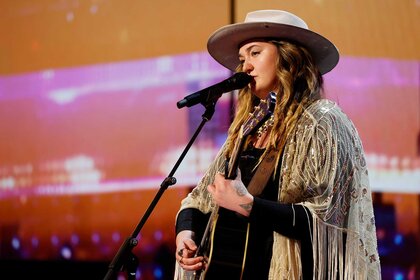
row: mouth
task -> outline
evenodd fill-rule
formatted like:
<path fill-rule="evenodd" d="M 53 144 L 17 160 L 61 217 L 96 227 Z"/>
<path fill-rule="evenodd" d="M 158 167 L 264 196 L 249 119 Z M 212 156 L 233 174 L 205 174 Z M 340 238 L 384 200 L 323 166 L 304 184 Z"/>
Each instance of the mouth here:
<path fill-rule="evenodd" d="M 250 83 L 248 83 L 252 86 L 255 86 L 256 85 L 256 81 L 255 78 L 257 77 L 253 76 L 252 75 L 252 79 Z"/>

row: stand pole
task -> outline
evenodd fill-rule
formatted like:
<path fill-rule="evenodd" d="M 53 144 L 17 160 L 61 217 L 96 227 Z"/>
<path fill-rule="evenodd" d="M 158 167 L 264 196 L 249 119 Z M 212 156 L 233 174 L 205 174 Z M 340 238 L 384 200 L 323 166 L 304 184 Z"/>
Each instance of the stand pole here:
<path fill-rule="evenodd" d="M 132 250 L 138 243 L 137 237 L 156 205 L 167 188 L 176 183 L 176 178 L 173 176 L 184 158 L 204 126 L 212 117 L 215 111 L 215 107 L 217 100 L 215 100 L 210 104 L 203 104 L 206 109 L 202 117 L 202 121 L 198 127 L 171 171 L 161 184 L 159 190 L 150 204 L 142 218 L 131 235 L 127 238 L 125 240 L 114 257 L 109 266 L 108 271 L 103 280 L 113 280 L 119 271 L 127 270 L 129 279 L 135 279 L 135 275 L 138 264 L 137 257 L 132 252 Z"/>

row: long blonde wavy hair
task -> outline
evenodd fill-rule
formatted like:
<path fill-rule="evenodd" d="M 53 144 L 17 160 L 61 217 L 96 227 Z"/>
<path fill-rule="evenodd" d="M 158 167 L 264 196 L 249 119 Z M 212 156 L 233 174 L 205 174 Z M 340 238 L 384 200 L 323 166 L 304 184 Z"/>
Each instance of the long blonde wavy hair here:
<path fill-rule="evenodd" d="M 293 130 L 300 116 L 306 107 L 316 100 L 320 99 L 323 89 L 323 79 L 309 52 L 305 48 L 286 41 L 272 40 L 266 40 L 277 46 L 278 51 L 277 66 L 277 87 L 280 91 L 276 93 L 276 104 L 274 112 L 274 123 L 269 135 L 269 140 L 266 148 L 265 153 L 271 149 L 278 149 L 278 157 L 280 157 L 286 143 L 287 138 Z M 225 154 L 228 159 L 232 154 L 241 126 L 253 110 L 255 105 L 260 101 L 247 87 L 239 91 L 235 117 L 228 131 L 227 146 Z M 236 70 L 241 71 L 241 65 L 239 65 Z M 244 145 L 249 145 L 251 138 Z"/>

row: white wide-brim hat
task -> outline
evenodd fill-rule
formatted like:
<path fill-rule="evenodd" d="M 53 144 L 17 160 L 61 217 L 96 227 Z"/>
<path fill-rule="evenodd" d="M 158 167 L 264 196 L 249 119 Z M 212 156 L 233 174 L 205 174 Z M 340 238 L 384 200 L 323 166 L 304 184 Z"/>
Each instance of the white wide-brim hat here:
<path fill-rule="evenodd" d="M 237 23 L 224 26 L 215 31 L 209 38 L 207 45 L 208 51 L 213 58 L 228 69 L 234 71 L 239 64 L 238 51 L 241 44 L 252 39 L 276 39 L 283 40 L 303 46 L 310 52 L 322 75 L 330 71 L 337 65 L 339 58 L 339 52 L 333 43 L 321 35 L 309 30 L 307 24 L 300 18 L 295 15 L 285 11 L 277 10 L 260 10 L 248 13 L 243 23 Z"/>

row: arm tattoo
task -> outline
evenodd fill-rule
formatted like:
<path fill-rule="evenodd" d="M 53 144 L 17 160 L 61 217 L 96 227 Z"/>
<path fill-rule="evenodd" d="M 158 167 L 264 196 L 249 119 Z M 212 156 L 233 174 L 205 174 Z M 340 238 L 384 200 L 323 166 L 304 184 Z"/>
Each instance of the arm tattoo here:
<path fill-rule="evenodd" d="M 238 195 L 241 196 L 241 197 L 246 195 L 248 191 L 247 190 L 245 186 L 244 186 L 242 182 L 236 182 L 236 183 L 234 186 Z M 252 202 L 245 204 L 240 204 L 239 206 L 244 209 L 247 213 L 250 213 L 253 205 L 253 200 Z"/>
<path fill-rule="evenodd" d="M 253 203 L 254 202 L 251 202 L 247 204 L 240 204 L 240 208 L 241 207 L 248 213 L 250 213 L 252 209 Z"/>

